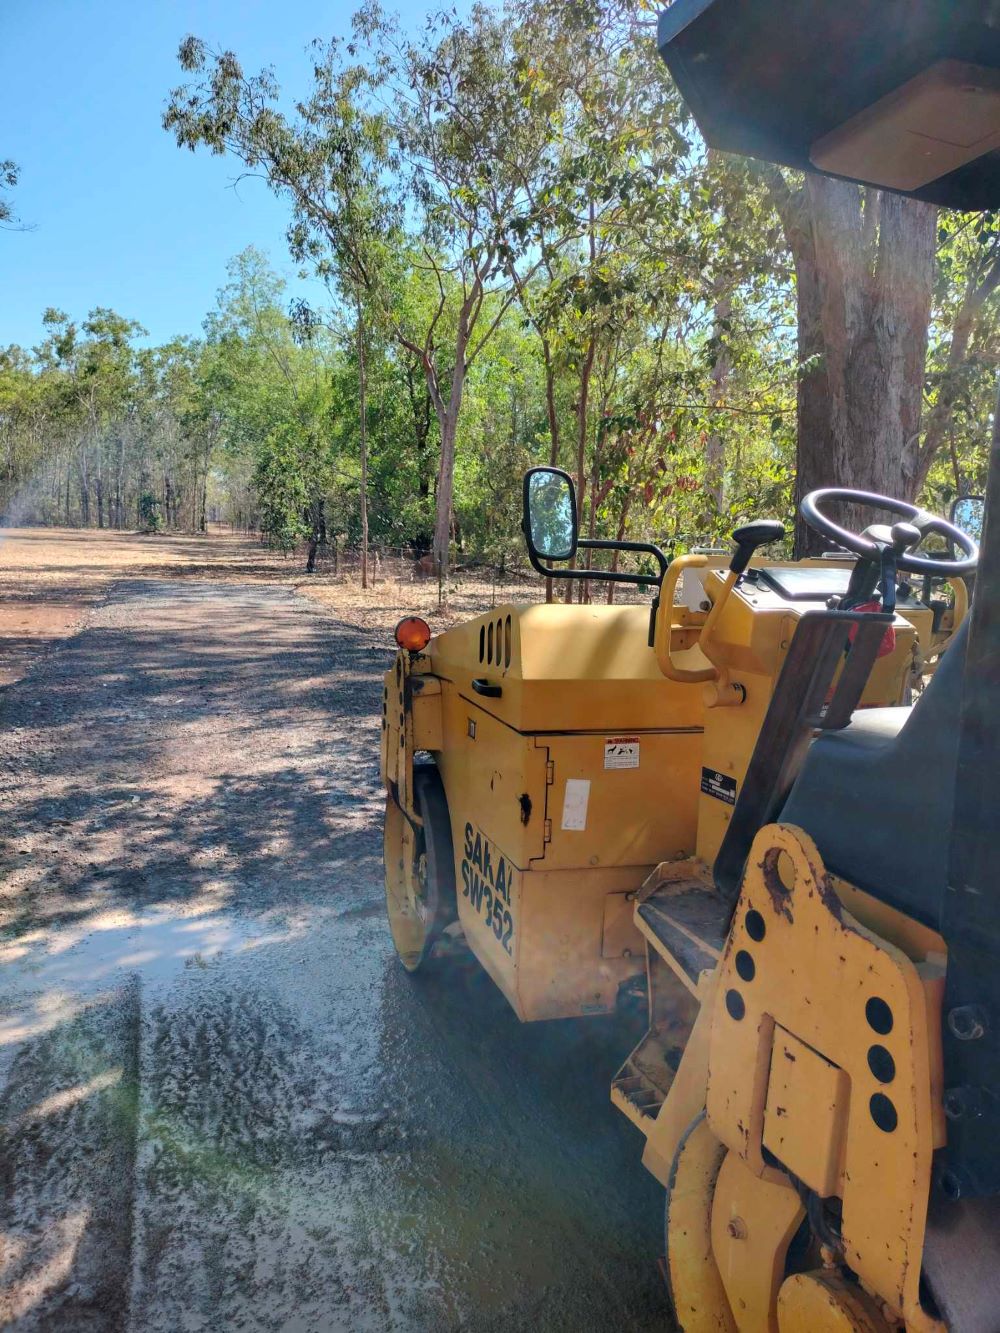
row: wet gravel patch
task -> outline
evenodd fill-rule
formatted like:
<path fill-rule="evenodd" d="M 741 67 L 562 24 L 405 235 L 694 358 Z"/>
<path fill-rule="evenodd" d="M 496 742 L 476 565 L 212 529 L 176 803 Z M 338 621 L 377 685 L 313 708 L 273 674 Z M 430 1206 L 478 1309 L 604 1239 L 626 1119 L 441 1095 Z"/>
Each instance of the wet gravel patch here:
<path fill-rule="evenodd" d="M 383 632 L 348 626 L 285 588 L 138 579 L 120 583 L 79 633 L 49 654 L 0 701 L 0 806 L 7 835 L 0 849 L 0 1081 L 6 1076 L 3 1109 L 18 1151 L 6 1154 L 0 1225 L 20 1240 L 0 1257 L 0 1278 L 23 1328 L 167 1330 L 661 1330 L 670 1325 L 656 1267 L 663 1200 L 640 1164 L 641 1140 L 609 1106 L 608 1082 L 638 1032 L 609 1020 L 520 1026 L 479 966 L 461 956 L 416 979 L 397 966 L 383 917 L 378 749 L 381 672 L 391 659 Z"/>

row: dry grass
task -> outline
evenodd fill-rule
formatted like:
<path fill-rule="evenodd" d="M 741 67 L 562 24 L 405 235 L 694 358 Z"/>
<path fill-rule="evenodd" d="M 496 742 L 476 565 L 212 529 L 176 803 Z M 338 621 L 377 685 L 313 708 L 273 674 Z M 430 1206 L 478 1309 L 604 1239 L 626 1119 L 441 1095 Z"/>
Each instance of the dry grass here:
<path fill-rule="evenodd" d="M 338 575 L 332 557 L 322 561 L 318 573 L 306 576 L 304 554 L 267 551 L 255 540 L 219 528 L 206 535 L 160 534 L 154 536 L 93 530 L 0 528 L 0 685 L 21 678 L 33 658 L 50 643 L 75 631 L 89 608 L 101 600 L 111 582 L 137 578 L 192 578 L 211 581 L 282 584 L 308 596 L 351 624 L 389 631 L 400 617 L 414 612 L 426 616 L 435 632 L 505 601 L 539 601 L 544 595 L 543 583 L 535 575 L 498 581 L 480 571 L 460 571 L 448 581 L 440 601 L 437 580 L 416 577 L 412 560 L 396 557 L 378 562 L 371 587 L 361 589 L 359 560 L 344 556 Z"/>
<path fill-rule="evenodd" d="M 305 551 L 284 554 L 263 548 L 257 540 L 233 533 L 220 526 L 207 534 L 154 534 L 54 528 L 0 529 L 0 686 L 20 678 L 33 658 L 51 642 L 74 632 L 89 608 L 101 600 L 110 584 L 121 579 L 162 578 L 285 585 L 316 601 L 347 622 L 364 628 L 389 631 L 402 616 L 415 613 L 425 616 L 435 633 L 507 601 L 536 602 L 544 600 L 544 582 L 531 571 L 500 577 L 481 569 L 457 570 L 441 590 L 436 579 L 417 576 L 413 559 L 398 555 L 377 560 L 369 588 L 361 588 L 360 560 L 350 552 L 338 562 L 328 554 L 314 575 L 305 574 Z M 628 589 L 619 589 L 618 600 L 635 600 Z M 597 587 L 594 600 L 604 601 L 604 593 Z"/>
<path fill-rule="evenodd" d="M 342 618 L 366 628 L 392 628 L 403 615 L 420 614 L 438 632 L 504 602 L 535 602 L 544 600 L 544 584 L 535 575 L 518 579 L 493 579 L 481 571 L 458 571 L 441 590 L 436 579 L 414 578 L 411 561 L 395 559 L 381 565 L 369 589 L 361 588 L 360 562 L 354 562 L 337 578 L 325 571 L 306 579 L 299 573 L 293 581 L 296 589 L 330 609 Z"/>

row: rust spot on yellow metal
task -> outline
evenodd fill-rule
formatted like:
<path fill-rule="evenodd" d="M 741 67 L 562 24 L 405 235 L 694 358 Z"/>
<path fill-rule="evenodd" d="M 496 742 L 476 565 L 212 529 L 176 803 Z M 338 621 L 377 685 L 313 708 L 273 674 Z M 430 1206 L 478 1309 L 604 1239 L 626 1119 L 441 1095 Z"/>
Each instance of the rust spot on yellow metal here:
<path fill-rule="evenodd" d="M 783 852 L 781 848 L 769 848 L 759 865 L 765 885 L 775 911 L 786 918 L 789 923 L 794 922 L 790 906 L 791 885 L 786 885 L 782 877 L 780 862 Z"/>

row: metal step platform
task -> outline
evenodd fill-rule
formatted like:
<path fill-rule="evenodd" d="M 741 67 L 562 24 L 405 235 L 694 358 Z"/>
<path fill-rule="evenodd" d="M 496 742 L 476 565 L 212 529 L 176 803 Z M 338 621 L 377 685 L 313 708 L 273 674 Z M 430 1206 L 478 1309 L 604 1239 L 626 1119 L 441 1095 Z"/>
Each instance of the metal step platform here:
<path fill-rule="evenodd" d="M 724 948 L 732 915 L 732 905 L 715 889 L 710 870 L 702 863 L 694 860 L 660 865 L 647 880 L 640 892 L 636 915 L 637 924 L 650 943 L 692 993 L 696 993 L 702 973 L 715 967 Z"/>

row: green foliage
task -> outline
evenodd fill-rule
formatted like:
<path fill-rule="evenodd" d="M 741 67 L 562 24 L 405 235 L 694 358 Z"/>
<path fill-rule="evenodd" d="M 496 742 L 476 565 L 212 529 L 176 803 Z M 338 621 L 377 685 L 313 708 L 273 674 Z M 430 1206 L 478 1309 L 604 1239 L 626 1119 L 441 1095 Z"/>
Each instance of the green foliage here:
<path fill-rule="evenodd" d="M 138 506 L 140 531 L 148 535 L 162 531 L 163 524 L 160 500 L 147 490 L 140 495 Z"/>
<path fill-rule="evenodd" d="M 7 228 L 16 227 L 18 223 L 10 193 L 18 184 L 20 173 L 18 165 L 12 159 L 2 159 L 0 163 L 0 228 Z"/>
<path fill-rule="evenodd" d="M 0 350 L 0 496 L 9 512 L 43 521 L 144 526 L 154 506 L 165 529 L 197 529 L 214 515 L 283 550 L 337 536 L 386 548 L 448 549 L 464 562 L 521 563 L 520 476 L 532 462 L 555 461 L 576 474 L 582 533 L 655 541 L 677 550 L 722 543 L 740 521 L 763 514 L 792 519 L 800 386 L 822 366 L 799 350 L 793 249 L 774 178 L 705 149 L 654 49 L 643 5 L 626 0 L 512 0 L 507 8 L 434 13 L 414 36 L 372 2 L 357 13 L 351 41 L 315 44 L 310 88 L 290 106 L 273 72 L 247 73 L 236 55 L 188 37 L 178 52 L 186 83 L 172 93 L 163 123 L 181 146 L 233 157 L 287 203 L 291 257 L 326 283 L 324 308 L 293 305 L 265 255 L 249 248 L 235 258 L 200 337 L 146 348 L 139 325 L 103 307 L 80 319 L 50 308 L 39 348 Z M 1000 225 L 994 216 L 941 218 L 921 439 L 924 497 L 936 509 L 983 485 L 1000 333 Z M 11 163 L 0 163 L 0 224 L 17 174 Z"/>
<path fill-rule="evenodd" d="M 260 507 L 261 527 L 270 545 L 285 551 L 292 550 L 306 531 L 304 520 L 308 499 L 308 488 L 300 464 L 299 440 L 293 425 L 278 428 L 267 437 L 257 455 L 253 476 L 253 483 Z"/>

